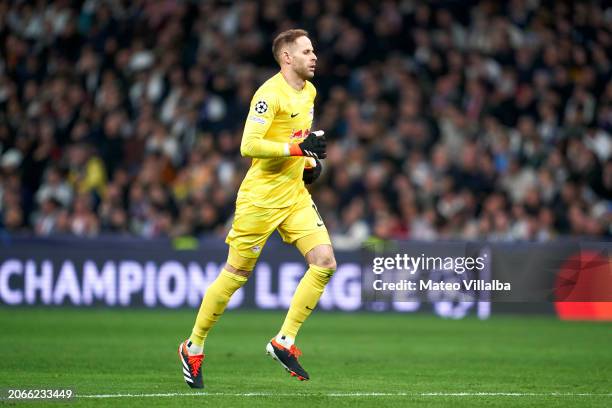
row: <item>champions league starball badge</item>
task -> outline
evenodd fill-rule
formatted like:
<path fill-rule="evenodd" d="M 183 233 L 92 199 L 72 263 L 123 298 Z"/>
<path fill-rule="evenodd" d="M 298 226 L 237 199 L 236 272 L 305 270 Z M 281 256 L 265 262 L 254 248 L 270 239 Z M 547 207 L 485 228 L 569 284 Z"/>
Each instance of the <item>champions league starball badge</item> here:
<path fill-rule="evenodd" d="M 255 110 L 258 114 L 262 114 L 266 112 L 268 108 L 268 106 L 266 102 L 264 101 L 258 101 L 255 106 L 254 108 Z"/>

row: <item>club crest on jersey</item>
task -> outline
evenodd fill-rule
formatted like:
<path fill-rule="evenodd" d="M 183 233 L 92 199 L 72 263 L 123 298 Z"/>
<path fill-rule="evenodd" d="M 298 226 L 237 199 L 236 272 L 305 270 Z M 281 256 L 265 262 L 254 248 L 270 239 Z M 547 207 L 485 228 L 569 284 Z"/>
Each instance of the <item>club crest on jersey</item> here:
<path fill-rule="evenodd" d="M 257 253 L 260 252 L 261 248 L 259 245 L 257 245 L 253 247 L 252 246 L 251 250 L 253 253 Z"/>
<path fill-rule="evenodd" d="M 255 104 L 254 109 L 258 114 L 262 114 L 266 112 L 268 108 L 268 106 L 266 102 L 262 100 L 260 101 L 259 101 Z"/>

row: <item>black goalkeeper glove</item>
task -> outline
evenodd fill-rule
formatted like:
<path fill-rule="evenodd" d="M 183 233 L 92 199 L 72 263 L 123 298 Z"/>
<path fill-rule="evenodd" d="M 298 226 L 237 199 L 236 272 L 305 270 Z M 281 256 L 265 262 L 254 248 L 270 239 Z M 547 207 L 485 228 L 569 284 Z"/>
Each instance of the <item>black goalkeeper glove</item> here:
<path fill-rule="evenodd" d="M 305 138 L 303 142 L 299 144 L 295 144 L 290 146 L 290 156 L 305 156 L 312 157 L 316 159 L 326 159 L 326 141 L 324 135 L 324 131 L 319 130 L 319 131 L 312 132 Z"/>
<path fill-rule="evenodd" d="M 311 184 L 316 180 L 317 180 L 320 175 L 322 170 L 322 166 L 320 161 L 317 159 L 315 159 L 316 165 L 313 167 L 305 167 L 303 173 L 303 180 L 306 185 Z"/>

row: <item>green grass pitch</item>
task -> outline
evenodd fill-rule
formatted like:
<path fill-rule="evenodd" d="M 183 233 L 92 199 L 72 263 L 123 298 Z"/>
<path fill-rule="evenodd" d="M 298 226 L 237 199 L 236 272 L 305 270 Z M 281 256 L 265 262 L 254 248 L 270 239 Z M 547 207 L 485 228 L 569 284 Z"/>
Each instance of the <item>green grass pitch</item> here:
<path fill-rule="evenodd" d="M 176 348 L 190 331 L 196 311 L 127 310 L 9 309 L 5 307 L 0 310 L 0 388 L 29 388 L 72 387 L 81 396 L 66 404 L 72 407 L 90 406 L 173 407 L 197 406 L 210 407 L 416 406 L 420 407 L 523 406 L 566 406 L 612 407 L 612 325 L 608 323 L 562 322 L 550 317 L 493 316 L 490 320 L 444 320 L 430 315 L 314 313 L 302 329 L 298 343 L 304 353 L 300 360 L 311 375 L 311 382 L 300 382 L 290 376 L 264 353 L 265 344 L 282 323 L 284 313 L 252 311 L 228 311 L 209 336 L 204 367 L 206 395 L 197 395 L 184 384 Z M 21 407 L 49 405 L 39 402 L 0 401 L 0 405 Z M 107 394 L 138 395 L 108 398 L 93 397 Z M 65 403 L 53 403 L 58 408 Z"/>

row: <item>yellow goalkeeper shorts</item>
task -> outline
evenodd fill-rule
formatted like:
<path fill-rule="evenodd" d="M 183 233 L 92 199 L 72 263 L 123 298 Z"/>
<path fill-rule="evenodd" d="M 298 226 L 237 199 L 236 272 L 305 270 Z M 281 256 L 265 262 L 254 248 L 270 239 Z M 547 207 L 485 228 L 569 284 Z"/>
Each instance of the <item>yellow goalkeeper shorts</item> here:
<path fill-rule="evenodd" d="M 269 236 L 277 229 L 284 242 L 291 244 L 295 244 L 297 240 L 300 240 L 299 250 L 304 254 L 316 246 L 323 244 L 332 245 L 327 230 L 309 193 L 302 199 L 291 206 L 284 208 L 264 208 L 255 206 L 243 198 L 239 198 L 236 203 L 236 211 L 232 226 L 225 242 L 235 249 L 241 257 L 252 258 L 258 258 Z"/>

